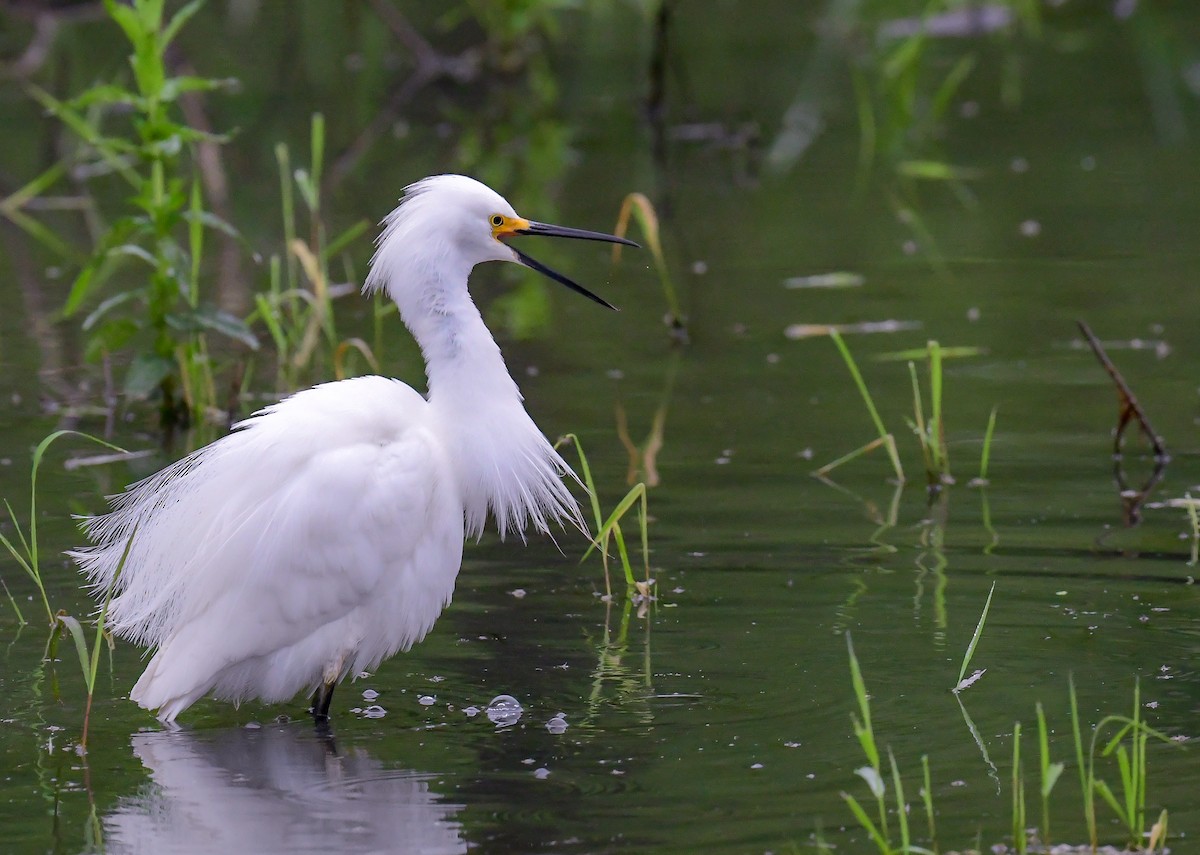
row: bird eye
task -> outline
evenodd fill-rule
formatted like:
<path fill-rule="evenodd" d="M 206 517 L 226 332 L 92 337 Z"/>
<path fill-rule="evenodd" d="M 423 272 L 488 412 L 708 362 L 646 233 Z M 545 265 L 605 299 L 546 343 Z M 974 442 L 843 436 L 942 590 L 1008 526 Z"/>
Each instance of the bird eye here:
<path fill-rule="evenodd" d="M 491 217 L 491 225 L 498 228 L 504 225 L 505 219 L 502 215 L 496 214 Z"/>

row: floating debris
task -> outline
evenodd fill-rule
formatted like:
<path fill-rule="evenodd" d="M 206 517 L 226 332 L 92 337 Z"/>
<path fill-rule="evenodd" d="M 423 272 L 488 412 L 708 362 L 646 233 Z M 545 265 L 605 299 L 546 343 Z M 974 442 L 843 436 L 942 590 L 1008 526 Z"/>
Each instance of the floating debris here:
<path fill-rule="evenodd" d="M 882 321 L 870 321 L 853 324 L 794 324 L 786 327 L 784 333 L 787 338 L 793 340 L 827 336 L 834 331 L 840 334 L 860 334 L 891 333 L 921 329 L 922 324 L 918 321 L 886 320 Z"/>
<path fill-rule="evenodd" d="M 975 683 L 986 673 L 986 669 L 979 669 L 970 675 L 963 678 L 953 690 L 956 693 L 961 692 Z"/>
<path fill-rule="evenodd" d="M 938 14 L 895 19 L 884 23 L 877 31 L 878 41 L 883 42 L 920 36 L 936 38 L 972 38 L 1008 28 L 1014 23 L 1014 11 L 1007 5 L 993 3 L 978 6 L 974 5 Z"/>
<path fill-rule="evenodd" d="M 845 288 L 862 286 L 865 282 L 865 277 L 861 274 L 844 271 L 837 271 L 820 274 L 814 274 L 805 276 L 791 277 L 784 280 L 784 286 L 790 289 L 813 288 Z"/>

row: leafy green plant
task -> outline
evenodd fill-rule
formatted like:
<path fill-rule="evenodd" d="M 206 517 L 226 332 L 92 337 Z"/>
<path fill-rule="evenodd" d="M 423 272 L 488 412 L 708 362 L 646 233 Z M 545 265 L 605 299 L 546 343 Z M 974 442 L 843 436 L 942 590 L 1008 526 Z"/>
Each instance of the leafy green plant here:
<path fill-rule="evenodd" d="M 1038 735 L 1040 778 L 1039 792 L 1041 799 L 1042 813 L 1041 844 L 1048 848 L 1050 844 L 1050 820 L 1049 797 L 1066 766 L 1060 762 L 1051 762 L 1050 757 L 1048 730 L 1042 704 L 1038 701 L 1036 708 Z"/>
<path fill-rule="evenodd" d="M 1011 814 L 1013 844 L 1016 851 L 1019 855 L 1023 855 L 1027 852 L 1028 844 L 1026 833 L 1026 803 L 1025 786 L 1021 756 L 1021 725 L 1019 721 L 1014 724 L 1013 741 L 1013 750 L 1011 774 L 1012 795 Z"/>
<path fill-rule="evenodd" d="M 100 83 L 67 102 L 31 86 L 32 96 L 83 140 L 85 156 L 93 160 L 91 172 L 116 175 L 129 186 L 131 210 L 110 222 L 70 288 L 63 312 L 72 317 L 90 306 L 82 327 L 88 334 L 87 356 L 92 359 L 130 348 L 135 352 L 125 375 L 124 392 L 136 398 L 158 393 L 163 425 L 185 424 L 212 402 L 211 366 L 204 335 L 214 332 L 254 349 L 258 341 L 240 319 L 201 300 L 200 278 L 205 230 L 214 228 L 236 235 L 234 228 L 204 208 L 199 178 L 191 173 L 192 146 L 200 142 L 223 143 L 226 138 L 193 128 L 174 117 L 176 104 L 184 95 L 227 87 L 231 81 L 191 76 L 169 76 L 165 58 L 169 45 L 203 3 L 193 0 L 165 20 L 163 0 L 135 0 L 131 5 L 105 0 L 105 10 L 130 42 L 133 88 L 116 83 Z M 113 132 L 104 127 L 106 118 L 116 112 L 130 112 L 132 119 Z"/>
<path fill-rule="evenodd" d="M 652 595 L 653 581 L 650 576 L 649 558 L 647 492 L 643 482 L 636 483 L 605 518 L 602 512 L 591 471 L 581 443 L 575 434 L 567 434 L 558 440 L 556 448 L 568 442 L 573 444 L 579 457 L 584 486 L 587 491 L 597 531 L 582 560 L 586 560 L 595 549 L 600 551 L 604 568 L 606 595 L 611 598 L 612 590 L 609 568 L 609 543 L 615 542 L 628 590 L 648 598 Z M 635 579 L 624 534 L 620 522 L 635 504 L 638 508 L 638 519 L 644 570 L 644 581 Z"/>
<path fill-rule="evenodd" d="M 949 458 L 945 437 L 942 400 L 943 381 L 942 372 L 942 350 L 938 342 L 932 340 L 927 343 L 928 371 L 930 390 L 930 416 L 926 422 L 920 385 L 915 364 L 912 360 L 908 364 L 912 386 L 914 406 L 914 420 L 910 424 L 920 443 L 930 489 L 939 489 L 941 485 L 950 481 Z"/>
<path fill-rule="evenodd" d="M 1135 681 L 1132 717 L 1108 716 L 1099 722 L 1093 732 L 1089 762 L 1089 773 L 1094 791 L 1102 797 L 1125 827 L 1131 844 L 1139 846 L 1146 836 L 1146 804 L 1147 766 L 1146 747 L 1150 736 L 1169 743 L 1166 736 L 1148 726 L 1141 718 L 1140 681 Z M 1097 743 L 1101 733 L 1109 726 L 1117 726 L 1117 731 L 1104 746 L 1100 754 L 1104 757 L 1115 757 L 1118 765 L 1119 795 L 1102 779 L 1095 777 L 1093 765 Z"/>
<path fill-rule="evenodd" d="M 1147 743 L 1152 739 L 1167 741 L 1165 736 L 1147 725 L 1141 716 L 1140 693 L 1135 682 L 1133 716 L 1105 716 L 1092 730 L 1089 744 L 1081 727 L 1074 681 L 1069 682 L 1070 711 L 1076 763 L 1091 852 L 1099 848 L 1096 802 L 1099 796 L 1125 828 L 1130 852 L 1165 852 L 1169 816 L 1164 808 L 1149 829 L 1146 806 L 1147 772 Z M 859 826 L 866 832 L 877 849 L 883 854 L 939 852 L 928 755 L 922 757 L 923 784 L 921 794 L 932 850 L 913 843 L 902 779 L 893 752 L 888 748 L 888 770 L 895 800 L 888 798 L 881 752 L 872 720 L 869 695 L 850 637 L 847 633 L 850 672 L 857 710 L 851 717 L 854 732 L 868 764 L 853 771 L 867 784 L 875 803 L 875 815 L 849 793 L 841 794 Z M 1014 722 L 1010 776 L 1010 816 L 1011 852 L 1051 852 L 1051 796 L 1067 766 L 1064 762 L 1052 760 L 1049 736 L 1051 729 L 1041 703 L 1036 705 L 1038 756 L 1038 796 L 1041 802 L 1040 839 L 1031 842 L 1028 835 L 1027 785 L 1022 749 L 1022 724 Z M 1097 774 L 1097 760 L 1115 759 L 1118 786 L 1114 789 Z M 1083 851 L 1083 846 L 1065 846 L 1072 851 Z M 975 739 L 980 742 L 973 725 L 968 724 Z M 973 851 L 983 851 L 977 841 Z"/>
<path fill-rule="evenodd" d="M 87 701 L 82 728 L 81 749 L 86 750 L 91 707 L 102 641 L 113 642 L 106 634 L 105 623 L 109 604 L 130 549 L 136 528 L 128 540 L 116 573 L 107 591 L 96 621 L 96 634 L 92 649 L 89 654 L 82 622 L 62 609 L 56 610 L 51 605 L 42 573 L 38 526 L 38 474 L 47 450 L 59 439 L 66 436 L 78 436 L 123 454 L 123 449 L 96 437 L 73 430 L 58 430 L 45 437 L 35 448 L 32 456 L 30 482 L 30 508 L 27 528 L 22 527 L 9 501 L 3 500 L 16 535 L 16 542 L 0 532 L 0 542 L 37 588 L 46 612 L 50 632 L 47 642 L 45 661 L 55 661 L 58 639 L 64 635 L 70 635 L 74 642 L 87 692 Z M 27 622 L 10 593 L 9 598 L 18 620 L 23 625 Z"/>
<path fill-rule="evenodd" d="M 998 407 L 994 406 L 991 410 L 982 445 L 980 460 L 979 475 L 970 482 L 970 486 L 985 487 L 989 484 L 988 476 L 988 468 L 998 411 Z"/>
<path fill-rule="evenodd" d="M 279 176 L 282 220 L 285 246 L 284 256 L 274 255 L 270 260 L 268 290 L 255 295 L 255 309 L 246 323 L 263 322 L 276 349 L 276 384 L 280 391 L 295 389 L 331 362 L 340 379 L 345 373 L 349 348 L 358 352 L 377 371 L 383 316 L 395 311 L 395 305 L 378 297 L 375 302 L 376 339 L 374 348 L 361 339 L 339 340 L 333 307 L 334 297 L 355 292 L 357 288 L 336 288 L 331 281 L 330 263 L 369 228 L 369 221 L 359 220 L 329 241 L 324 220 L 321 183 L 324 166 L 325 126 L 323 114 L 313 113 L 310 128 L 310 159 L 308 168 L 292 168 L 290 149 L 284 142 L 275 147 Z M 298 194 L 307 215 L 308 234 L 303 239 L 299 234 L 296 200 Z"/>
<path fill-rule="evenodd" d="M 896 446 L 894 435 L 886 429 L 863 378 L 853 357 L 839 332 L 831 328 L 828 333 L 840 352 L 867 408 L 878 435 L 876 439 L 816 470 L 813 474 L 819 477 L 824 477 L 835 468 L 881 446 L 886 449 L 897 479 L 901 484 L 906 480 Z"/>

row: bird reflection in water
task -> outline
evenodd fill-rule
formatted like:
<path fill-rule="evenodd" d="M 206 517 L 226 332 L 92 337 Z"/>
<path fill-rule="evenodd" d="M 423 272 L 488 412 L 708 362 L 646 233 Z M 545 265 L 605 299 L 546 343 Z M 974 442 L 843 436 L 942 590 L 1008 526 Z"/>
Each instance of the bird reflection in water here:
<path fill-rule="evenodd" d="M 409 852 L 430 855 L 467 852 L 468 847 L 454 818 L 461 806 L 442 801 L 429 787 L 429 776 L 412 771 L 389 769 L 361 749 L 338 751 L 331 736 L 314 734 L 311 727 L 265 726 L 260 728 L 198 733 L 183 731 L 146 732 L 133 735 L 132 749 L 149 773 L 153 783 L 135 795 L 123 798 L 104 820 L 105 848 L 108 853 L 189 853 Z"/>

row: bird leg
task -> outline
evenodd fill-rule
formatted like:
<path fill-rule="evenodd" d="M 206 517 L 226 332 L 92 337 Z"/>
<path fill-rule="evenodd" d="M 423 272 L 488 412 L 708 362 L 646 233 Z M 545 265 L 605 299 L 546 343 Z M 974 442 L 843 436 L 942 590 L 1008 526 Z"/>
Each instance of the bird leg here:
<path fill-rule="evenodd" d="M 334 690 L 337 685 L 336 681 L 328 681 L 321 684 L 313 694 L 311 712 L 315 722 L 319 725 L 329 722 L 329 710 Z"/>

